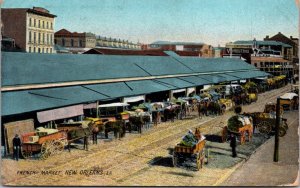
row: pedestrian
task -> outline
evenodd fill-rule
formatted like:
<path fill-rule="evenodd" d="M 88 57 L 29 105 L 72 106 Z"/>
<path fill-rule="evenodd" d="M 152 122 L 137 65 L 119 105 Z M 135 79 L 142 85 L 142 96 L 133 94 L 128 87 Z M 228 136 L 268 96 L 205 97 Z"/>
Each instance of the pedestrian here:
<path fill-rule="evenodd" d="M 19 158 L 19 154 L 21 145 L 21 139 L 20 139 L 18 134 L 17 133 L 13 139 L 13 156 L 14 160 L 17 160 L 17 162 Z"/>
<path fill-rule="evenodd" d="M 230 135 L 230 146 L 232 149 L 232 157 L 235 157 L 233 158 L 237 157 L 236 148 L 236 137 L 232 132 Z"/>

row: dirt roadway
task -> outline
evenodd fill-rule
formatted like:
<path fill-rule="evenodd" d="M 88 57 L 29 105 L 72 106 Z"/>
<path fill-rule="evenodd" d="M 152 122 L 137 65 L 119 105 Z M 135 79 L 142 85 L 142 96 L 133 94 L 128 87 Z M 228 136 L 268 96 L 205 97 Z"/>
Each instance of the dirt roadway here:
<path fill-rule="evenodd" d="M 207 145 L 211 147 L 211 154 L 208 165 L 199 171 L 191 171 L 181 168 L 173 168 L 170 152 L 183 135 L 190 129 L 201 126 L 202 132 L 207 135 L 219 133 L 229 117 L 234 113 L 229 111 L 225 115 L 216 117 L 206 117 L 200 120 L 197 118 L 182 120 L 178 120 L 173 123 L 169 122 L 163 123 L 145 132 L 141 135 L 137 134 L 128 134 L 122 140 L 104 141 L 102 139 L 98 145 L 91 145 L 90 150 L 86 151 L 75 149 L 70 152 L 65 151 L 59 155 L 50 158 L 44 161 L 35 159 L 27 160 L 21 160 L 17 162 L 10 159 L 2 159 L 2 173 L 1 177 L 3 185 L 36 186 L 44 186 L 51 185 L 56 186 L 71 185 L 84 186 L 117 185 L 121 186 L 130 185 L 157 185 L 172 186 L 170 185 L 185 186 L 201 186 L 216 185 L 235 170 L 236 165 L 249 156 L 253 150 L 265 141 L 264 137 L 258 134 L 254 143 L 248 143 L 237 148 L 239 158 L 230 158 L 229 143 L 224 143 L 208 142 Z M 243 111 L 247 112 L 254 111 L 262 111 L 266 102 L 275 102 L 277 97 L 290 90 L 290 85 L 286 87 L 260 94 L 257 102 L 243 107 Z M 94 173 L 89 175 L 86 173 Z"/>

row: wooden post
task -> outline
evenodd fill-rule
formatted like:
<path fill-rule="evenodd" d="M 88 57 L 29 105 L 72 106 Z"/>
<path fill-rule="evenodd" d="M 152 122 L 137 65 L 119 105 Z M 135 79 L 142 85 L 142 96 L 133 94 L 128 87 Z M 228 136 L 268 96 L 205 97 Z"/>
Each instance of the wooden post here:
<path fill-rule="evenodd" d="M 169 100 L 170 102 L 173 97 L 173 91 L 171 90 L 169 90 Z"/>
<path fill-rule="evenodd" d="M 277 100 L 276 109 L 276 122 L 275 126 L 276 124 L 275 131 L 275 140 L 274 155 L 273 161 L 276 162 L 278 162 L 279 158 L 279 133 L 280 117 L 280 99 L 278 96 Z"/>
<path fill-rule="evenodd" d="M 99 101 L 97 101 L 96 104 L 96 118 L 99 118 Z"/>

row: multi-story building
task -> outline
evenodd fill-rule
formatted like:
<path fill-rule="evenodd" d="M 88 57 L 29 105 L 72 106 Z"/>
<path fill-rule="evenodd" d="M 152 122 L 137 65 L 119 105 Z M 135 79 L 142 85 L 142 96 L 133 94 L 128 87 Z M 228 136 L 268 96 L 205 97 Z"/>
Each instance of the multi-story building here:
<path fill-rule="evenodd" d="M 198 56 L 201 57 L 212 57 L 213 55 L 213 49 L 211 45 L 208 45 L 203 43 L 185 42 L 179 42 L 161 41 L 156 41 L 147 46 L 148 49 L 160 49 L 166 51 L 173 51 L 180 52 L 184 51 L 189 52 L 193 52 L 198 53 Z"/>
<path fill-rule="evenodd" d="M 238 41 L 231 43 L 227 43 L 226 46 L 225 56 L 230 57 L 239 56 L 244 59 L 249 63 L 253 65 L 261 70 L 269 73 L 275 76 L 282 75 L 286 75 L 289 77 L 294 77 L 294 67 L 291 60 L 292 54 L 292 47 L 291 45 L 276 41 L 256 41 L 255 39 L 252 41 Z"/>
<path fill-rule="evenodd" d="M 79 33 L 75 32 L 71 32 L 65 29 L 62 29 L 54 33 L 55 38 L 54 42 L 56 43 L 54 44 L 64 47 L 73 53 L 82 53 L 96 46 L 96 39 L 95 34 L 87 32 Z"/>
<path fill-rule="evenodd" d="M 97 40 L 96 45 L 97 48 L 112 48 L 129 49 L 136 49 L 140 50 L 141 48 L 141 44 L 139 43 L 135 43 L 127 41 L 129 40 L 124 40 L 108 37 L 97 36 Z"/>
<path fill-rule="evenodd" d="M 40 7 L 35 7 L 31 8 L 5 8 L 1 9 L 1 17 L 3 25 L 2 34 L 3 35 L 14 39 L 16 45 L 20 47 L 22 51 L 32 53 L 55 53 L 54 46 L 54 27 L 55 19 L 56 15 L 50 14 L 48 10 Z"/>
<path fill-rule="evenodd" d="M 291 54 L 292 55 L 288 56 L 288 59 L 293 61 L 295 63 L 299 61 L 298 52 L 299 39 L 294 37 L 290 36 L 290 38 L 287 37 L 280 32 L 279 33 L 271 37 L 268 36 L 268 35 L 263 39 L 266 41 L 274 41 L 281 42 L 287 44 L 291 46 Z"/>
<path fill-rule="evenodd" d="M 249 64 L 251 61 L 251 56 L 256 56 L 275 57 L 281 57 L 288 60 L 291 58 L 292 54 L 292 46 L 289 45 L 281 42 L 273 41 L 258 41 L 254 39 L 254 40 L 239 41 L 231 42 L 226 44 L 225 56 L 240 56 L 245 59 Z"/>
<path fill-rule="evenodd" d="M 292 62 L 281 57 L 274 57 L 256 56 L 251 56 L 251 64 L 263 71 L 267 72 L 275 76 L 282 75 L 286 75 L 289 77 L 293 77 L 294 75 L 293 70 L 294 68 Z"/>

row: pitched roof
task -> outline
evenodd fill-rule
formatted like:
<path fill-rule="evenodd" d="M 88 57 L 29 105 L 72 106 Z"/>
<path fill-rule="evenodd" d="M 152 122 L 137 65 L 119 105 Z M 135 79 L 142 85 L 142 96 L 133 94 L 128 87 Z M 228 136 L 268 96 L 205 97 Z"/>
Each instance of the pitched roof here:
<path fill-rule="evenodd" d="M 137 55 L 142 56 L 140 55 L 151 56 L 168 56 L 161 50 L 154 50 L 156 49 L 150 50 L 143 50 L 125 49 L 121 49 L 101 48 L 94 48 L 82 53 L 85 54 L 94 54 L 111 55 Z"/>
<path fill-rule="evenodd" d="M 248 78 L 267 75 L 265 73 L 257 70 L 254 66 L 250 65 L 245 62 L 238 59 L 222 58 L 206 58 L 171 56 L 148 56 L 92 55 L 56 54 L 43 54 L 3 52 L 1 64 L 2 68 L 2 116 L 17 114 L 27 112 L 43 110 L 65 106 L 90 102 L 98 100 L 107 100 L 121 97 L 138 95 L 161 91 L 165 91 L 201 85 L 233 80 L 245 75 Z M 83 81 L 106 80 L 109 79 L 119 79 L 109 83 L 98 83 L 88 84 L 82 83 L 60 87 L 56 87 L 52 85 L 59 82 L 66 83 L 73 83 L 77 81 Z M 50 84 L 49 88 L 30 88 L 23 90 L 3 91 L 6 87 L 15 86 L 37 84 Z M 138 78 L 147 78 L 144 80 L 138 80 Z M 127 78 L 132 78 L 132 80 L 123 80 Z"/>

